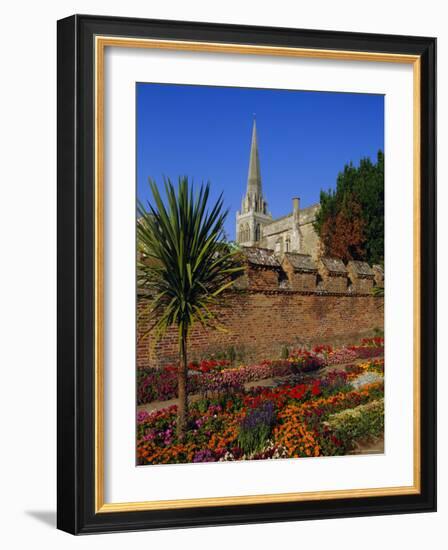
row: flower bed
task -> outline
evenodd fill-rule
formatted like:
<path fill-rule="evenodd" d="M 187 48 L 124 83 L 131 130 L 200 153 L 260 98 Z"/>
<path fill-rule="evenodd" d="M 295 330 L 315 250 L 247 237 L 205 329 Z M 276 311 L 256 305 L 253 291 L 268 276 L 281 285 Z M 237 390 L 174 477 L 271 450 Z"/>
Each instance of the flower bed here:
<path fill-rule="evenodd" d="M 349 447 L 354 447 L 355 443 L 361 439 L 366 438 L 370 439 L 380 436 L 384 431 L 384 399 L 380 399 L 334 414 L 329 417 L 328 424 L 331 430 L 339 440 L 344 440 Z"/>
<path fill-rule="evenodd" d="M 336 414 L 382 398 L 384 389 L 381 382 L 357 390 L 350 386 L 348 374 L 342 373 L 331 373 L 316 380 L 301 384 L 280 386 L 276 388 L 256 388 L 223 394 L 214 398 L 204 398 L 190 405 L 189 422 L 185 440 L 181 443 L 176 439 L 176 405 L 151 413 L 139 413 L 137 420 L 137 464 L 152 464 L 223 461 L 247 459 L 290 458 L 344 454 L 353 446 L 353 438 L 349 437 L 349 430 L 343 431 L 340 421 L 335 428 L 328 420 Z M 363 428 L 362 434 L 369 430 L 368 426 Z"/>
<path fill-rule="evenodd" d="M 238 367 L 221 369 L 202 374 L 195 372 L 190 372 L 188 378 L 188 390 L 190 394 L 213 392 L 231 392 L 240 391 L 244 383 L 275 377 L 282 377 L 293 373 L 294 363 L 290 361 L 265 361 L 259 364 L 251 365 L 243 365 Z M 171 399 L 177 397 L 177 368 L 169 367 L 162 369 L 149 369 L 139 372 L 138 379 L 137 402 L 140 404 Z"/>
<path fill-rule="evenodd" d="M 241 391 L 245 383 L 272 378 L 280 378 L 290 375 L 311 372 L 329 365 L 347 364 L 361 358 L 366 359 L 381 356 L 385 352 L 383 347 L 384 341 L 380 338 L 364 339 L 359 346 L 346 347 L 334 350 L 331 346 L 324 345 L 316 346 L 310 350 L 303 348 L 292 350 L 289 354 L 288 359 L 265 361 L 255 364 L 232 367 L 230 361 L 204 361 L 189 364 L 188 389 L 189 394 L 201 394 L 213 392 L 234 392 Z M 156 401 L 162 401 L 177 398 L 177 366 L 170 365 L 160 369 L 149 368 L 138 371 L 137 388 L 137 401 L 139 405 Z"/>

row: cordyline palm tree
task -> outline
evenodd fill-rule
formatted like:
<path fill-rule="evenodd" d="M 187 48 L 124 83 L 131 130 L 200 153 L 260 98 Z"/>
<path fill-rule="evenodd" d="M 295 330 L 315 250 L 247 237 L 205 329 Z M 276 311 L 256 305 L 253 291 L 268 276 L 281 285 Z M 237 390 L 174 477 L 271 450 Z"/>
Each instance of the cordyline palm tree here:
<path fill-rule="evenodd" d="M 372 291 L 372 295 L 375 297 L 380 297 L 384 299 L 385 294 L 384 290 L 384 286 L 380 287 L 373 287 Z M 378 308 L 379 309 L 381 310 L 384 309 L 384 301 L 379 303 Z"/>
<path fill-rule="evenodd" d="M 177 326 L 179 347 L 178 388 L 178 410 L 177 433 L 180 441 L 184 440 L 188 417 L 187 371 L 188 367 L 187 345 L 189 333 L 196 321 L 207 327 L 221 328 L 212 310 L 221 302 L 221 293 L 232 284 L 232 275 L 242 270 L 236 251 L 231 249 L 223 240 L 224 232 L 223 225 L 228 213 L 223 210 L 222 194 L 213 206 L 208 205 L 210 185 L 202 185 L 196 195 L 187 177 L 179 178 L 177 192 L 169 178 L 165 180 L 166 202 L 162 200 L 158 187 L 153 180 L 149 180 L 154 201 L 146 209 L 140 203 L 137 227 L 138 247 L 138 286 L 147 292 L 155 336 L 157 340 L 172 326 Z"/>

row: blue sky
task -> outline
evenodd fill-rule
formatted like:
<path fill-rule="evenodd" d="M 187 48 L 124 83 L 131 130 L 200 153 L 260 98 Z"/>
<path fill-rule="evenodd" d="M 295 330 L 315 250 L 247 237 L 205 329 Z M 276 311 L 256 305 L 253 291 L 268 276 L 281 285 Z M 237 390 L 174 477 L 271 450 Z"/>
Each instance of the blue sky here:
<path fill-rule="evenodd" d="M 292 196 L 300 196 L 302 208 L 318 202 L 320 190 L 335 187 L 337 175 L 349 161 L 357 165 L 362 157 L 376 158 L 377 151 L 384 148 L 384 99 L 382 95 L 195 86 L 137 83 L 137 148 L 136 163 L 138 196 L 142 201 L 151 200 L 148 184 L 148 176 L 161 185 L 163 176 L 176 180 L 182 175 L 188 175 L 198 185 L 202 182 L 211 181 L 212 200 L 223 191 L 225 206 L 230 209 L 225 231 L 232 240 L 235 236 L 235 216 L 246 188 L 253 117 L 256 114 L 263 191 L 270 211 L 275 218 L 287 214 L 292 210 Z"/>

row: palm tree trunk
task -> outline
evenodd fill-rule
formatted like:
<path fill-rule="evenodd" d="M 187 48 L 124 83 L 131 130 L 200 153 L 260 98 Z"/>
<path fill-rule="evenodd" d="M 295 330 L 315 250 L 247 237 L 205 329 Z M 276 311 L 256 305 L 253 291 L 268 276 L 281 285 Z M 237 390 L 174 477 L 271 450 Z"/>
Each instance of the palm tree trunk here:
<path fill-rule="evenodd" d="M 187 335 L 185 330 L 182 330 L 179 353 L 178 384 L 178 408 L 177 431 L 179 441 L 184 441 L 188 416 L 188 402 L 187 381 L 188 371 L 187 348 Z"/>

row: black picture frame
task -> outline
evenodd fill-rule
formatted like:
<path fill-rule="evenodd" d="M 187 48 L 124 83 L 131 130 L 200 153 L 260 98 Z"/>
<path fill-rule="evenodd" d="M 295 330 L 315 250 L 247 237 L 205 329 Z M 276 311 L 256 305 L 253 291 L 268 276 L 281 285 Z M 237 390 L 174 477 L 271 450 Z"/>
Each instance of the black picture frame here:
<path fill-rule="evenodd" d="M 261 27 L 77 15 L 58 21 L 58 158 L 58 387 L 57 414 L 58 418 L 57 527 L 72 534 L 238 524 L 436 511 L 436 101 L 436 38 Z M 97 35 L 268 46 L 384 53 L 419 56 L 421 63 L 421 134 L 420 214 L 421 218 L 420 294 L 421 298 L 420 332 L 421 388 L 420 445 L 421 475 L 420 494 L 345 498 L 339 499 L 150 510 L 122 511 L 95 513 L 95 377 L 94 373 L 95 247 L 95 225 L 94 66 L 93 45 Z"/>

